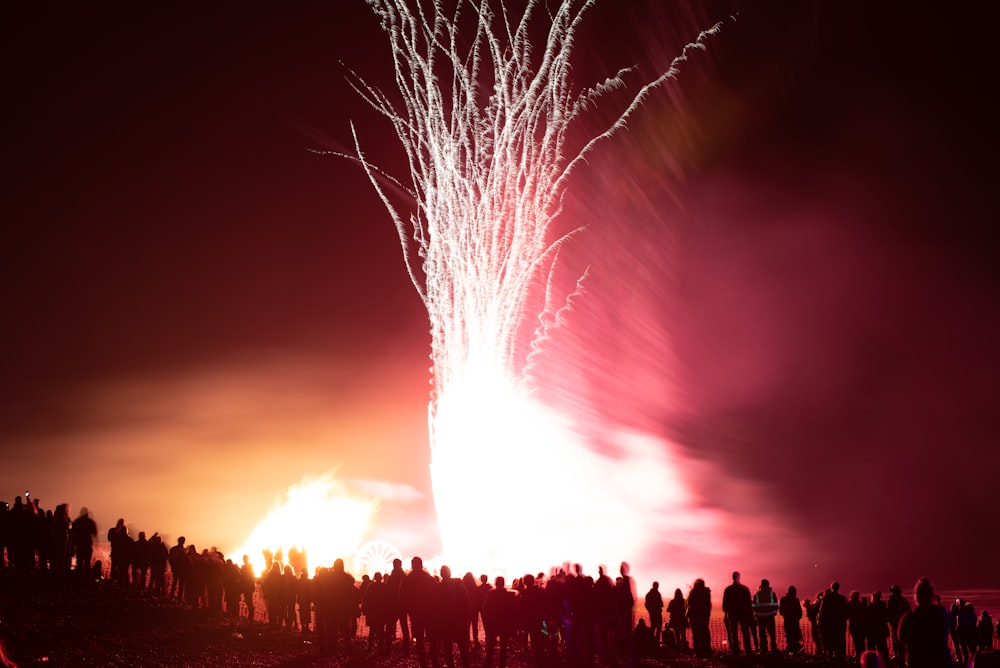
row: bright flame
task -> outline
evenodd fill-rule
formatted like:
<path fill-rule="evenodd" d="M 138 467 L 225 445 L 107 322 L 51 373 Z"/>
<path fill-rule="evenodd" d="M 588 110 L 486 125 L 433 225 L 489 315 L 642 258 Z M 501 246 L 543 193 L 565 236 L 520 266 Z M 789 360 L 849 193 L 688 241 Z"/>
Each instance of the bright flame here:
<path fill-rule="evenodd" d="M 444 551 L 449 563 L 462 570 L 506 573 L 512 577 L 535 572 L 570 561 L 588 565 L 611 564 L 642 555 L 651 537 L 662 531 L 681 532 L 692 536 L 709 527 L 695 511 L 662 442 L 652 438 L 620 433 L 611 436 L 618 451 L 613 457 L 590 446 L 565 417 L 531 397 L 515 380 L 496 372 L 467 377 L 440 396 L 434 421 L 432 479 Z"/>
<path fill-rule="evenodd" d="M 363 498 L 350 493 L 342 483 L 327 476 L 311 482 L 302 482 L 289 488 L 286 501 L 275 506 L 253 530 L 246 542 L 231 553 L 235 556 L 234 561 L 241 562 L 243 555 L 248 555 L 256 573 L 261 576 L 265 568 L 265 550 L 275 555 L 280 550 L 286 563 L 291 548 L 305 551 L 310 577 L 317 566 L 331 566 L 335 559 L 348 557 L 357 551 L 368 529 L 378 505 L 376 500 Z"/>

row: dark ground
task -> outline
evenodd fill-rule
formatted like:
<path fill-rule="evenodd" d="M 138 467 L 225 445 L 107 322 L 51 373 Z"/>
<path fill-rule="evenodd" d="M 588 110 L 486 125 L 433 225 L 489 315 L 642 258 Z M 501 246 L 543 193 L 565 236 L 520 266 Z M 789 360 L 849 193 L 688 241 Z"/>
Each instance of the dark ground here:
<path fill-rule="evenodd" d="M 27 579 L 0 577 L 0 635 L 9 658 L 17 666 L 216 667 L 258 667 L 319 668 L 342 667 L 417 668 L 416 658 L 402 658 L 397 651 L 387 660 L 368 653 L 365 640 L 359 640 L 337 657 L 319 657 L 313 635 L 271 629 L 262 624 L 223 618 L 202 609 L 194 609 L 166 601 L 122 594 L 105 582 L 87 584 L 48 577 L 35 576 Z M 728 666 L 765 666 L 769 668 L 788 668 L 823 665 L 812 656 L 697 659 L 688 653 L 671 653 L 657 659 L 642 659 L 640 666 L 680 666 L 688 668 L 722 668 Z M 507 668 L 521 668 L 535 665 L 527 652 L 515 649 L 509 659 Z M 483 649 L 473 651 L 473 666 L 484 666 Z"/>

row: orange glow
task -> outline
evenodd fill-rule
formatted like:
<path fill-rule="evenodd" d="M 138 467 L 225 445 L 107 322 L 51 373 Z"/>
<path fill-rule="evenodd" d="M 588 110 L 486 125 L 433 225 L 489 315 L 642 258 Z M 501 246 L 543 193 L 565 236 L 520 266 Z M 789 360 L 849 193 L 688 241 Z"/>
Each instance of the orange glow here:
<path fill-rule="evenodd" d="M 286 561 L 290 548 L 305 549 L 310 577 L 318 566 L 331 566 L 335 559 L 348 557 L 358 551 L 378 506 L 377 500 L 360 497 L 349 492 L 343 484 L 328 475 L 310 482 L 305 481 L 289 488 L 286 501 L 275 506 L 253 530 L 245 543 L 231 552 L 240 562 L 243 555 L 248 555 L 256 573 L 261 576 L 265 568 L 264 550 L 277 554 L 279 549 Z"/>

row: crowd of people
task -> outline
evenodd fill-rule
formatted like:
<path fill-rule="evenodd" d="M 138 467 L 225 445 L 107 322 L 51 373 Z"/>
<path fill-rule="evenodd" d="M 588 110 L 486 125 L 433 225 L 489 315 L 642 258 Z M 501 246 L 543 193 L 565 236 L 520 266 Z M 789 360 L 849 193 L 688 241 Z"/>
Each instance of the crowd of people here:
<path fill-rule="evenodd" d="M 341 560 L 307 573 L 305 553 L 293 550 L 286 556 L 265 554 L 266 570 L 258 577 L 246 554 L 239 565 L 214 548 L 199 551 L 182 536 L 169 549 L 159 534 L 131 536 L 123 518 L 108 531 L 109 565 L 93 559 L 98 527 L 85 508 L 72 520 L 66 503 L 48 511 L 27 495 L 0 505 L 0 567 L 9 578 L 44 571 L 114 588 L 126 594 L 156 597 L 277 629 L 315 634 L 318 650 L 326 656 L 363 641 L 371 652 L 386 656 L 395 651 L 415 656 L 421 667 L 455 664 L 456 655 L 463 668 L 470 665 L 470 648 L 484 647 L 486 666 L 505 666 L 511 646 L 528 651 L 538 665 L 551 665 L 557 658 L 572 665 L 627 662 L 685 652 L 706 658 L 720 651 L 760 655 L 805 652 L 807 628 L 812 651 L 834 662 L 853 661 L 865 666 L 897 664 L 917 668 L 967 664 L 993 656 L 995 628 L 988 611 L 977 613 L 971 602 L 957 599 L 946 609 L 925 577 L 915 585 L 912 605 L 899 586 L 891 587 L 886 601 L 879 590 L 866 597 L 854 590 L 845 596 L 839 582 L 802 601 L 793 585 L 780 596 L 765 578 L 753 593 L 736 571 L 722 595 L 721 610 L 725 641 L 713 637 L 713 620 L 718 618 L 708 585 L 698 578 L 686 594 L 680 588 L 666 601 L 656 581 L 640 600 L 627 563 L 622 563 L 614 579 L 601 566 L 594 577 L 577 564 L 512 580 L 467 574 L 458 579 L 446 565 L 433 575 L 413 556 L 406 571 L 398 558 L 390 571 L 354 579 Z"/>

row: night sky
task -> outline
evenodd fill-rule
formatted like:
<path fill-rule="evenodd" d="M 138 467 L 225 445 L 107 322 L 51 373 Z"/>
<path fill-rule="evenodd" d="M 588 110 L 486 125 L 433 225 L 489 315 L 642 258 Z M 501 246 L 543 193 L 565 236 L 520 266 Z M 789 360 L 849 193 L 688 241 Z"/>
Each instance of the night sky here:
<path fill-rule="evenodd" d="M 988 18 L 973 3 L 944 14 L 902 3 L 710 2 L 691 9 L 670 3 L 603 0 L 583 34 L 581 73 L 637 63 L 641 72 L 655 72 L 701 29 L 723 19 L 723 31 L 592 162 L 566 208 L 594 230 L 594 272 L 626 272 L 636 310 L 615 337 L 604 339 L 589 371 L 606 415 L 671 438 L 694 465 L 686 475 L 701 504 L 721 511 L 783 570 L 814 586 L 838 576 L 848 588 L 883 588 L 927 574 L 951 587 L 995 585 L 998 452 L 995 424 L 1000 331 L 1000 270 L 993 192 L 997 172 Z M 2 305 L 0 388 L 0 495 L 8 502 L 27 488 L 49 508 L 61 502 L 92 508 L 102 533 L 121 515 L 140 529 L 222 546 L 236 545 L 290 484 L 333 469 L 343 478 L 388 481 L 403 506 L 388 523 L 430 516 L 426 409 L 429 389 L 427 316 L 406 274 L 393 226 L 359 167 L 309 149 L 347 149 L 353 120 L 367 152 L 402 177 L 392 130 L 347 86 L 345 64 L 388 90 L 392 84 L 384 37 L 363 1 L 288 4 L 11 4 L 1 10 L 3 62 Z M 635 348 L 671 343 L 653 367 Z M 403 547 L 435 545 L 425 524 L 423 537 L 399 533 Z M 661 370 L 672 396 L 646 396 Z"/>

